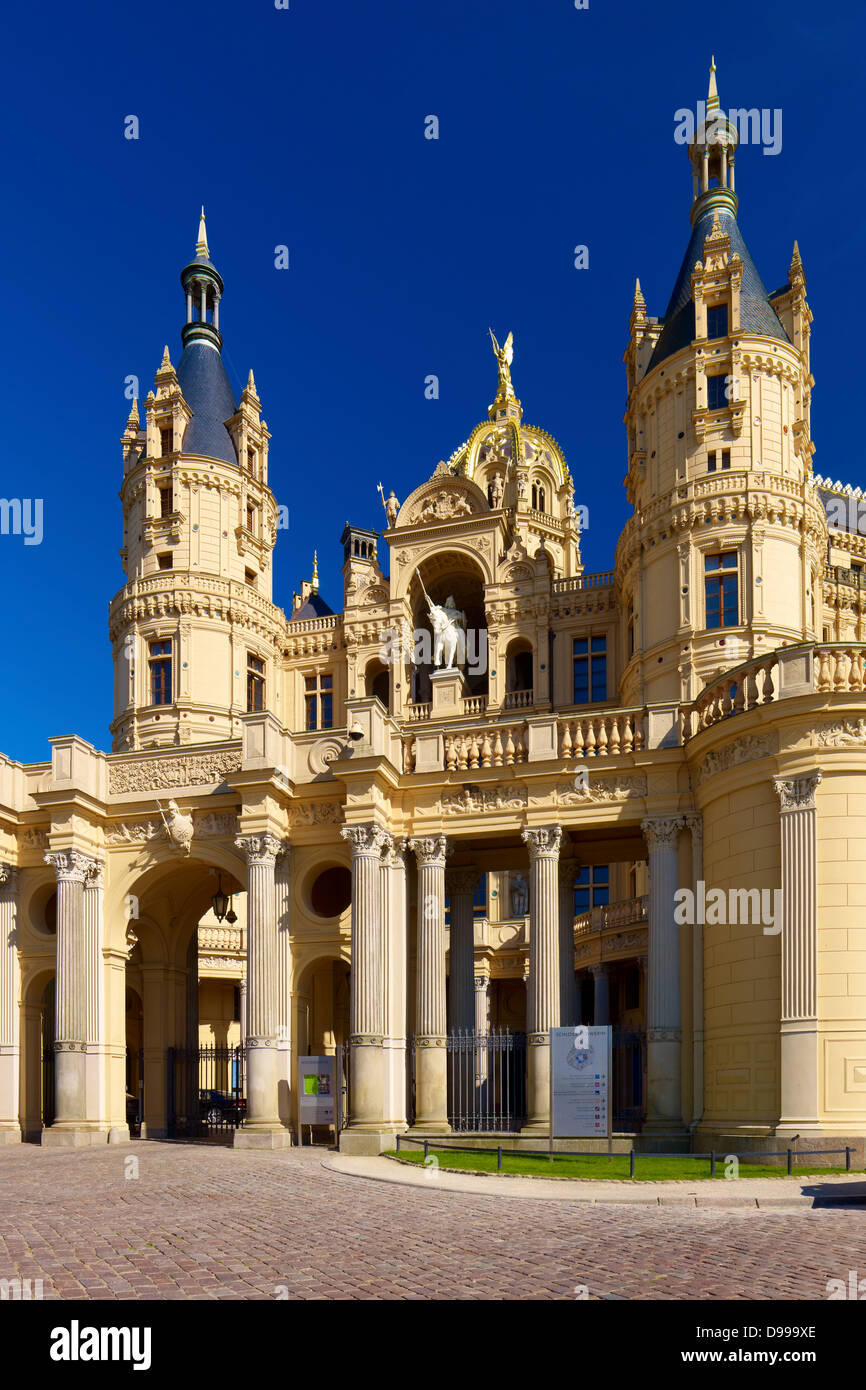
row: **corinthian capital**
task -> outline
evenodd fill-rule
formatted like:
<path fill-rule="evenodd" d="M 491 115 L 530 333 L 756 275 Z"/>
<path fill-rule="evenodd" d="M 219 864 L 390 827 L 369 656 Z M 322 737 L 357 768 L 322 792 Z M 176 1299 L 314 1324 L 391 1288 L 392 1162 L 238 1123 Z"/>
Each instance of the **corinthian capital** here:
<path fill-rule="evenodd" d="M 472 895 L 480 879 L 480 872 L 476 867 L 451 869 L 446 872 L 446 892 L 450 899 L 462 895 Z"/>
<path fill-rule="evenodd" d="M 17 867 L 9 864 L 0 864 L 0 886 L 5 886 L 8 891 L 14 891 L 17 885 L 18 875 L 19 871 Z"/>
<path fill-rule="evenodd" d="M 235 838 L 235 845 L 245 853 L 249 865 L 258 864 L 274 865 L 278 856 L 283 853 L 286 847 L 283 841 L 275 835 L 268 833 L 261 834 L 241 835 Z"/>
<path fill-rule="evenodd" d="M 531 861 L 542 859 L 556 860 L 559 856 L 559 851 L 562 834 L 562 827 L 557 825 L 542 827 L 526 827 L 522 832 L 522 837 L 528 846 Z"/>
<path fill-rule="evenodd" d="M 389 851 L 393 843 L 393 838 L 389 832 L 376 822 L 341 826 L 340 835 L 351 844 L 354 856 L 364 856 L 379 859 L 384 851 Z"/>
<path fill-rule="evenodd" d="M 447 855 L 451 852 L 445 834 L 434 836 L 413 838 L 409 839 L 409 848 L 414 851 L 419 867 L 435 867 L 444 868 Z"/>
<path fill-rule="evenodd" d="M 44 861 L 54 868 L 58 882 L 68 881 L 84 883 L 86 877 L 97 861 L 77 850 L 48 851 L 44 856 Z"/>
<path fill-rule="evenodd" d="M 780 809 L 782 813 L 797 810 L 815 810 L 817 788 L 822 780 L 822 771 L 817 769 L 812 772 L 796 778 L 787 779 L 779 777 L 773 779 L 775 789 L 780 799 Z"/>
<path fill-rule="evenodd" d="M 647 817 L 642 820 L 641 827 L 645 839 L 650 852 L 661 849 L 676 849 L 678 842 L 678 834 L 683 825 L 683 817 Z"/>

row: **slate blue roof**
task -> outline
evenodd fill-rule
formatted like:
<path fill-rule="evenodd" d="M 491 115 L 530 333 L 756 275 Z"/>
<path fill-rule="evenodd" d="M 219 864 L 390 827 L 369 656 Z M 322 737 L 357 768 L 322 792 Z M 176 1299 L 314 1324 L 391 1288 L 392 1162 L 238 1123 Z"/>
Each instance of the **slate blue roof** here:
<path fill-rule="evenodd" d="M 703 244 L 712 227 L 715 209 L 707 208 L 696 222 L 664 318 L 664 326 L 649 364 L 648 371 L 691 343 L 695 336 L 695 314 L 690 279 L 696 262 L 703 259 Z M 789 341 L 783 327 L 770 302 L 766 291 L 740 232 L 736 219 L 731 213 L 718 209 L 720 227 L 730 237 L 732 253 L 736 252 L 744 263 L 741 291 L 741 326 L 743 332 L 762 334 L 785 342 Z"/>
<path fill-rule="evenodd" d="M 312 619 L 317 617 L 333 615 L 333 611 L 321 596 L 316 592 L 312 592 L 302 606 L 290 617 L 289 622 L 293 622 Z"/>
<path fill-rule="evenodd" d="M 185 347 L 176 369 L 179 383 L 185 399 L 193 414 L 183 442 L 184 452 L 202 455 L 218 460 L 236 464 L 237 456 L 225 422 L 237 412 L 237 404 L 219 352 L 207 343 L 193 340 Z"/>

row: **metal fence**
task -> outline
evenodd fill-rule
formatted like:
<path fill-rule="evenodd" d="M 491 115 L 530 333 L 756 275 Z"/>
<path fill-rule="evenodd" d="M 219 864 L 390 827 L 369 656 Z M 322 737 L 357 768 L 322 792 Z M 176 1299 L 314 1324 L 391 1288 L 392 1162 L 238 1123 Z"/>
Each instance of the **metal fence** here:
<path fill-rule="evenodd" d="M 245 1082 L 245 1049 L 241 1046 L 203 1046 L 196 1048 L 169 1048 L 167 1056 L 167 1129 L 169 1138 L 194 1138 L 230 1143 L 234 1132 L 244 1119 L 246 1111 Z"/>
<path fill-rule="evenodd" d="M 458 1030 L 447 1035 L 448 1075 L 448 1117 L 452 1130 L 459 1132 L 508 1132 L 520 1130 L 526 1119 L 526 1035 L 505 1029 L 494 1029 L 485 1033 Z"/>

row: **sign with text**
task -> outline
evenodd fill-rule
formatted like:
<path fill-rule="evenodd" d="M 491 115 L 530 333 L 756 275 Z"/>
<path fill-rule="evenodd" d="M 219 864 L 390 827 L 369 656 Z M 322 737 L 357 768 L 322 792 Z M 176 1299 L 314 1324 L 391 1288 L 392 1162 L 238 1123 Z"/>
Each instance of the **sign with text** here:
<path fill-rule="evenodd" d="M 611 1131 L 610 1084 L 612 1029 L 608 1026 L 583 1026 L 550 1029 L 551 1138 L 609 1137 Z"/>
<path fill-rule="evenodd" d="M 313 1125 L 333 1125 L 335 1121 L 335 1058 L 331 1056 L 307 1056 L 299 1058 L 299 1123 Z"/>

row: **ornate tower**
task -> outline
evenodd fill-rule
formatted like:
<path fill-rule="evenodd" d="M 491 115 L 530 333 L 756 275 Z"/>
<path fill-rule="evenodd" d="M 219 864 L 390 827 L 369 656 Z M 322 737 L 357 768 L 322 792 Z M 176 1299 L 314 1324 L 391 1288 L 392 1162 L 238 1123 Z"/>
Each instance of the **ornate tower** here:
<path fill-rule="evenodd" d="M 122 439 L 124 472 L 121 493 L 124 527 L 123 562 L 128 581 L 111 603 L 109 619 L 115 666 L 113 748 L 118 750 L 226 740 L 239 734 L 239 716 L 250 708 L 279 708 L 276 658 L 286 616 L 272 604 L 271 556 L 277 533 L 278 506 L 268 484 L 268 435 L 252 373 L 237 403 L 222 361 L 219 311 L 224 282 L 210 259 L 203 209 L 194 259 L 180 274 L 187 301 L 182 354 L 175 369 L 167 346 L 141 419 L 135 401 Z"/>
<path fill-rule="evenodd" d="M 691 237 L 663 320 L 648 317 L 639 281 L 636 285 L 625 360 L 628 380 L 628 470 L 624 485 L 635 512 L 622 532 L 617 552 L 617 581 L 627 615 L 625 669 L 620 693 L 625 703 L 689 701 L 717 674 L 783 644 L 819 637 L 820 587 L 827 531 L 825 515 L 812 480 L 810 425 L 809 313 L 802 264 L 796 247 L 786 283 L 771 295 L 766 291 L 739 230 L 733 172 L 740 132 L 720 108 L 713 62 L 705 113 L 688 148 L 692 175 Z"/>

